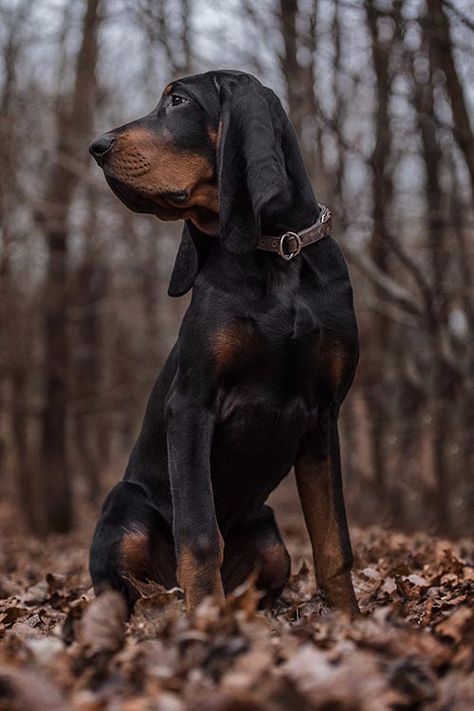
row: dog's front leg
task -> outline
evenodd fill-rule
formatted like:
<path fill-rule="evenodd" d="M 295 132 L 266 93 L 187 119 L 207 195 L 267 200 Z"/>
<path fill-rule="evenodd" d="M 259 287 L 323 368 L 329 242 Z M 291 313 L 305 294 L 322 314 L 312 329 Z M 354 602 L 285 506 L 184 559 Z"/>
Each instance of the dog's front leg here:
<path fill-rule="evenodd" d="M 224 595 L 220 571 L 223 558 L 223 543 L 216 519 L 210 471 L 210 454 L 215 418 L 209 410 L 192 402 L 176 391 L 168 402 L 167 415 L 168 462 L 173 514 L 173 531 L 177 563 L 177 580 L 184 591 L 186 608 L 189 615 L 207 595 L 213 595 L 218 602 L 223 602 Z"/>
<path fill-rule="evenodd" d="M 357 614 L 359 610 L 351 578 L 352 562 L 353 558 L 346 517 L 342 486 L 337 415 L 332 408 L 322 409 L 318 431 L 308 433 L 303 442 L 299 458 L 295 465 L 296 479 L 306 523 L 312 546 L 317 581 L 329 604 L 352 614 Z"/>

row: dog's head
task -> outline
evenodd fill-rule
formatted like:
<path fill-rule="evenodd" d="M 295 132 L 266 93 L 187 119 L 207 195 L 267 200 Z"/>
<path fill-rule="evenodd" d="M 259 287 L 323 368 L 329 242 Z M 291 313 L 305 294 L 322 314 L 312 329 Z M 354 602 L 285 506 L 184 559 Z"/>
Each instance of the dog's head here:
<path fill-rule="evenodd" d="M 248 74 L 229 70 L 210 72 L 177 80 L 166 87 L 157 106 L 150 114 L 100 136 L 91 143 L 90 152 L 102 168 L 112 190 L 131 210 L 155 214 L 163 220 L 185 219 L 186 223 L 169 290 L 170 295 L 181 295 L 191 288 L 200 265 L 199 248 L 206 235 L 219 235 L 225 249 L 236 254 L 243 254 L 255 249 L 259 233 L 274 234 L 291 228 L 308 226 L 303 221 L 315 216 L 315 203 L 295 134 L 279 100 L 274 93 Z"/>

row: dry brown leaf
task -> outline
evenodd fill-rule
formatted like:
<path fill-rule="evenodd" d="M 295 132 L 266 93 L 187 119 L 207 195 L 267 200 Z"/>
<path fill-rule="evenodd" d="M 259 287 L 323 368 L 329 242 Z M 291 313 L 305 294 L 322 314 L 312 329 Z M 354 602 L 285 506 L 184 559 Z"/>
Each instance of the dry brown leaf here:
<path fill-rule="evenodd" d="M 424 588 L 428 588 L 431 586 L 430 585 L 429 581 L 425 578 L 417 574 L 412 574 L 408 576 L 407 575 L 407 580 L 412 584 L 418 587 Z"/>
<path fill-rule="evenodd" d="M 0 613 L 0 626 L 8 626 L 14 623 L 19 617 L 29 614 L 29 610 L 27 610 L 23 607 L 20 607 L 14 604 L 3 609 Z"/>
<path fill-rule="evenodd" d="M 440 636 L 449 638 L 450 639 L 457 643 L 461 642 L 465 631 L 468 627 L 472 628 L 474 617 L 474 611 L 467 606 L 462 606 L 451 614 L 436 626 L 436 631 Z"/>
<path fill-rule="evenodd" d="M 230 594 L 226 599 L 226 609 L 228 612 L 237 611 L 243 612 L 248 619 L 254 616 L 257 609 L 258 605 L 264 594 L 262 591 L 257 590 L 255 586 L 257 575 L 255 574 L 250 577 Z"/>
<path fill-rule="evenodd" d="M 68 711 L 69 707 L 59 689 L 42 675 L 33 671 L 0 665 L 0 711 Z"/>
<path fill-rule="evenodd" d="M 378 669 L 373 657 L 367 653 L 354 650 L 349 651 L 337 661 L 330 661 L 328 655 L 306 644 L 282 668 L 282 672 L 295 686 L 302 699 L 311 704 L 311 708 L 324 710 L 325 709 L 336 708 L 342 711 L 352 711 L 357 708 L 365 711 L 389 711 L 394 701 L 398 699 L 397 695 L 390 690 Z"/>
<path fill-rule="evenodd" d="M 78 638 L 82 653 L 87 659 L 103 653 L 111 655 L 120 650 L 123 645 L 125 634 L 125 624 L 127 617 L 127 608 L 123 597 L 115 591 L 106 591 L 90 603 L 84 613 L 81 621 Z"/>
<path fill-rule="evenodd" d="M 474 663 L 472 616 L 467 612 L 472 596 L 473 542 L 451 543 L 421 534 L 406 535 L 373 529 L 354 531 L 354 547 L 358 556 L 354 576 L 364 616 L 355 621 L 333 611 L 329 615 L 316 591 L 312 567 L 303 562 L 271 612 L 257 610 L 260 595 L 250 581 L 230 597 L 223 611 L 207 600 L 194 624 L 185 618 L 181 591 L 166 591 L 154 582 L 136 584 L 141 596 L 128 623 L 121 603 L 92 600 L 86 565 L 90 525 L 84 533 L 52 538 L 46 546 L 28 537 L 18 537 L 11 526 L 0 531 L 7 543 L 3 557 L 6 573 L 0 585 L 0 632 L 5 634 L 0 646 L 0 664 L 12 671 L 13 679 L 44 680 L 45 675 L 60 701 L 76 711 L 101 711 L 117 709 L 128 711 L 187 711 L 197 709 L 255 709 L 269 711 L 328 709 L 369 711 L 387 708 L 470 711 L 474 706 L 470 685 Z M 309 549 L 299 521 L 291 527 L 288 542 L 296 560 L 303 560 Z M 26 711 L 36 711 L 33 701 Z"/>

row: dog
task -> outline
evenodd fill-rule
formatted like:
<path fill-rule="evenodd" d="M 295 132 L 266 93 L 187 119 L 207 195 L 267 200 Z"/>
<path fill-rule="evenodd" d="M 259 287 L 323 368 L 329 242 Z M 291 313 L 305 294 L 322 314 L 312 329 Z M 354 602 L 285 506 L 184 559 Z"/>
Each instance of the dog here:
<path fill-rule="evenodd" d="M 138 595 L 131 580 L 154 580 L 166 587 L 181 586 L 189 615 L 210 594 L 220 605 L 226 595 L 254 573 L 264 601 L 271 605 L 289 579 L 290 559 L 267 498 L 293 467 L 314 557 L 316 580 L 328 604 L 356 615 L 358 607 L 351 579 L 352 555 L 342 489 L 338 428 L 338 412 L 352 382 L 358 358 L 358 338 L 350 279 L 342 253 L 330 235 L 330 212 L 316 202 L 295 133 L 277 96 L 250 74 L 225 69 L 182 78 L 167 85 L 156 108 L 149 114 L 95 138 L 89 148 L 114 193 L 133 211 L 152 214 L 163 220 L 184 220 L 184 228 L 169 286 L 169 296 L 180 296 L 192 289 L 192 298 L 175 344 L 153 388 L 142 426 L 123 478 L 106 498 L 91 546 L 90 571 L 96 594 L 109 587 L 122 592 L 131 611 Z"/>

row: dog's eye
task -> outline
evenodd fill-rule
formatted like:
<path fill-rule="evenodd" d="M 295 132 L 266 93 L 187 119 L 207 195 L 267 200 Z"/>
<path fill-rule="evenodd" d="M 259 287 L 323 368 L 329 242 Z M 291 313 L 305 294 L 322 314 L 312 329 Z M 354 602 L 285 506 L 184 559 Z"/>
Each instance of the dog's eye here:
<path fill-rule="evenodd" d="M 187 100 L 187 99 L 179 95 L 175 94 L 174 93 L 171 97 L 171 103 L 172 107 L 180 105 L 188 101 Z"/>

